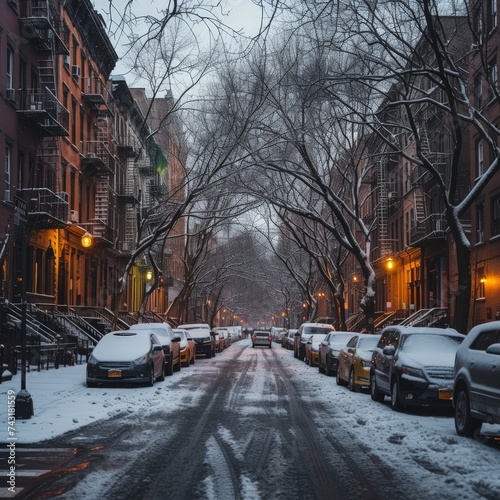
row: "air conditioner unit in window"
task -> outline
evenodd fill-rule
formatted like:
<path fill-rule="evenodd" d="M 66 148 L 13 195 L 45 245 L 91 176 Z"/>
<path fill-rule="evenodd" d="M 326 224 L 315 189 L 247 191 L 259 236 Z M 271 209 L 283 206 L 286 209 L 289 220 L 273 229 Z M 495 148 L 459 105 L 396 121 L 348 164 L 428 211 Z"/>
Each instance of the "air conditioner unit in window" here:
<path fill-rule="evenodd" d="M 4 193 L 4 199 L 3 197 L 4 202 L 10 202 L 11 200 L 11 191 L 9 190 L 5 190 Z"/>
<path fill-rule="evenodd" d="M 398 198 L 398 192 L 393 191 L 388 193 L 388 198 L 393 200 L 397 198 Z"/>
<path fill-rule="evenodd" d="M 74 210 L 71 210 L 70 217 L 70 221 L 73 223 L 78 223 L 79 221 L 79 215 L 78 211 Z"/>
<path fill-rule="evenodd" d="M 69 55 L 65 55 L 64 58 L 64 65 L 69 66 L 71 61 Z"/>
<path fill-rule="evenodd" d="M 12 102 L 15 102 L 16 97 L 15 94 L 15 89 L 9 88 L 7 89 L 6 90 L 5 95 L 6 99 Z"/>
<path fill-rule="evenodd" d="M 80 76 L 80 67 L 76 65 L 73 65 L 72 68 L 72 77 L 75 78 L 79 78 Z"/>

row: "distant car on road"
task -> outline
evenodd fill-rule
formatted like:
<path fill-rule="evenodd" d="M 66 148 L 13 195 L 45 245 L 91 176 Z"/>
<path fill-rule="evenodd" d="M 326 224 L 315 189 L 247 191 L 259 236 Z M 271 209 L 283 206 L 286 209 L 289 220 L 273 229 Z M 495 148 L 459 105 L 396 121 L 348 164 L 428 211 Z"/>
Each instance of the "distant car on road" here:
<path fill-rule="evenodd" d="M 296 329 L 289 329 L 287 333 L 282 342 L 282 346 L 288 350 L 294 350 L 295 338 L 295 334 L 296 334 L 298 330 Z"/>
<path fill-rule="evenodd" d="M 480 430 L 483 422 L 500 424 L 500 321 L 494 321 L 479 325 L 471 329 L 456 352 L 454 367 L 454 378 L 453 401 L 455 416 L 455 424 L 457 435 L 471 437 Z"/>
<path fill-rule="evenodd" d="M 180 329 L 173 329 L 174 334 L 178 335 L 180 338 L 180 353 L 181 363 L 185 366 L 189 366 L 195 363 L 196 353 L 196 345 L 194 341 L 190 335 L 186 330 Z"/>
<path fill-rule="evenodd" d="M 122 330 L 108 333 L 99 340 L 88 360 L 86 370 L 86 382 L 88 387 L 94 387 L 99 384 L 139 383 L 153 386 L 156 379 L 164 381 L 164 352 L 160 341 L 152 331 L 144 330 L 140 331 Z"/>
<path fill-rule="evenodd" d="M 178 328 L 186 330 L 192 337 L 196 344 L 196 356 L 203 355 L 207 358 L 215 357 L 215 340 L 211 332 L 210 325 L 203 323 L 197 323 L 195 324 L 187 324 L 179 325 Z"/>
<path fill-rule="evenodd" d="M 303 361 L 305 357 L 305 346 L 309 338 L 314 334 L 327 334 L 334 331 L 334 327 L 329 324 L 317 323 L 303 323 L 299 328 L 295 336 L 294 347 L 294 356 L 300 360 Z"/>
<path fill-rule="evenodd" d="M 253 332 L 252 339 L 252 347 L 261 346 L 272 348 L 272 340 L 271 333 L 267 331 L 263 331 L 257 330 Z"/>
<path fill-rule="evenodd" d="M 307 365 L 314 366 L 318 366 L 319 348 L 320 343 L 326 338 L 326 334 L 313 334 L 309 339 L 306 344 L 305 349 L 305 361 Z"/>
<path fill-rule="evenodd" d="M 318 369 L 322 373 L 326 373 L 327 375 L 336 374 L 338 362 L 338 357 L 341 349 L 344 348 L 349 341 L 357 333 L 353 332 L 338 332 L 334 331 L 329 333 L 325 339 L 321 343 L 319 347 Z"/>
<path fill-rule="evenodd" d="M 338 385 L 347 385 L 351 391 L 356 391 L 361 388 L 368 388 L 370 384 L 370 374 L 372 353 L 380 338 L 380 335 L 368 334 L 362 334 L 360 333 L 351 338 L 344 348 L 341 349 L 339 353 L 336 380 Z"/>
<path fill-rule="evenodd" d="M 181 367 L 180 344 L 180 337 L 174 333 L 172 328 L 168 323 L 156 322 L 150 323 L 141 323 L 130 326 L 129 330 L 137 331 L 144 330 L 153 331 L 159 340 L 164 350 L 164 374 L 171 376 L 175 370 L 175 372 L 180 371 Z"/>

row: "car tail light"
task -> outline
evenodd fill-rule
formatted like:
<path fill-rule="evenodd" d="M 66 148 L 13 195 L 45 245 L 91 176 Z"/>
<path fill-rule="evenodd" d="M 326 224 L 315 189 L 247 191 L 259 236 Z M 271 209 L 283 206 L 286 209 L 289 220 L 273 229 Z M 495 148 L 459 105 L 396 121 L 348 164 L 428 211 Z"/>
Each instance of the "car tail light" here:
<path fill-rule="evenodd" d="M 269 342 L 272 342 L 272 338 L 270 336 L 268 339 Z"/>
<path fill-rule="evenodd" d="M 254 336 L 252 340 L 255 342 L 256 341 L 256 337 Z"/>

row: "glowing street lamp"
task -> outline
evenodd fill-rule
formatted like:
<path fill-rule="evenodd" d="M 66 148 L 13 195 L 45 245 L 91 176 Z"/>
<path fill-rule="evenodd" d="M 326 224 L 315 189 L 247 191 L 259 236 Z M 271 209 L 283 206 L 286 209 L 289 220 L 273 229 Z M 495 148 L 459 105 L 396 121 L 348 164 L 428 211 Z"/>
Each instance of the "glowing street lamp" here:
<path fill-rule="evenodd" d="M 89 248 L 92 244 L 92 237 L 91 235 L 87 230 L 82 237 L 81 242 L 82 246 L 85 248 Z"/>
<path fill-rule="evenodd" d="M 386 261 L 386 266 L 388 270 L 392 270 L 394 267 L 394 262 L 392 258 L 388 258 L 387 263 Z"/>
<path fill-rule="evenodd" d="M 147 281 L 151 281 L 153 277 L 153 271 L 151 269 L 147 269 L 145 275 Z"/>

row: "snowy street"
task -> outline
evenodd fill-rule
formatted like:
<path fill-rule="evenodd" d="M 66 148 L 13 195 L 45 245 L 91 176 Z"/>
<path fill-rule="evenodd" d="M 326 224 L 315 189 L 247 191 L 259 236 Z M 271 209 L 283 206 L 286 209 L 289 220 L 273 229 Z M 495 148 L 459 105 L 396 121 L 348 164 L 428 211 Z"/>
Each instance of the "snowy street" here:
<path fill-rule="evenodd" d="M 250 340 L 241 340 L 212 359 L 197 358 L 196 364 L 151 387 L 101 387 L 89 389 L 85 385 L 85 365 L 28 373 L 27 388 L 33 398 L 35 414 L 30 420 L 16 420 L 16 493 L 15 498 L 85 498 L 252 499 L 344 499 L 351 498 L 434 499 L 496 499 L 500 497 L 500 478 L 498 471 L 500 448 L 492 439 L 472 440 L 456 436 L 451 412 L 429 410 L 398 413 L 391 410 L 388 399 L 382 404 L 373 402 L 368 393 L 355 393 L 336 385 L 335 378 L 326 376 L 293 357 L 293 353 L 274 343 L 272 348 L 252 348 Z M 43 458 L 37 466 L 45 471 L 37 475 L 32 458 L 37 448 L 75 451 L 71 454 L 61 454 L 58 474 L 43 466 Z M 1 386 L 1 442 L 7 442 L 7 391 L 21 389 L 19 374 Z M 483 433 L 500 438 L 500 426 L 483 425 Z M 6 477 L 6 449 L 2 446 L 2 477 Z M 7 495 L 5 483 L 0 485 L 0 498 Z"/>

